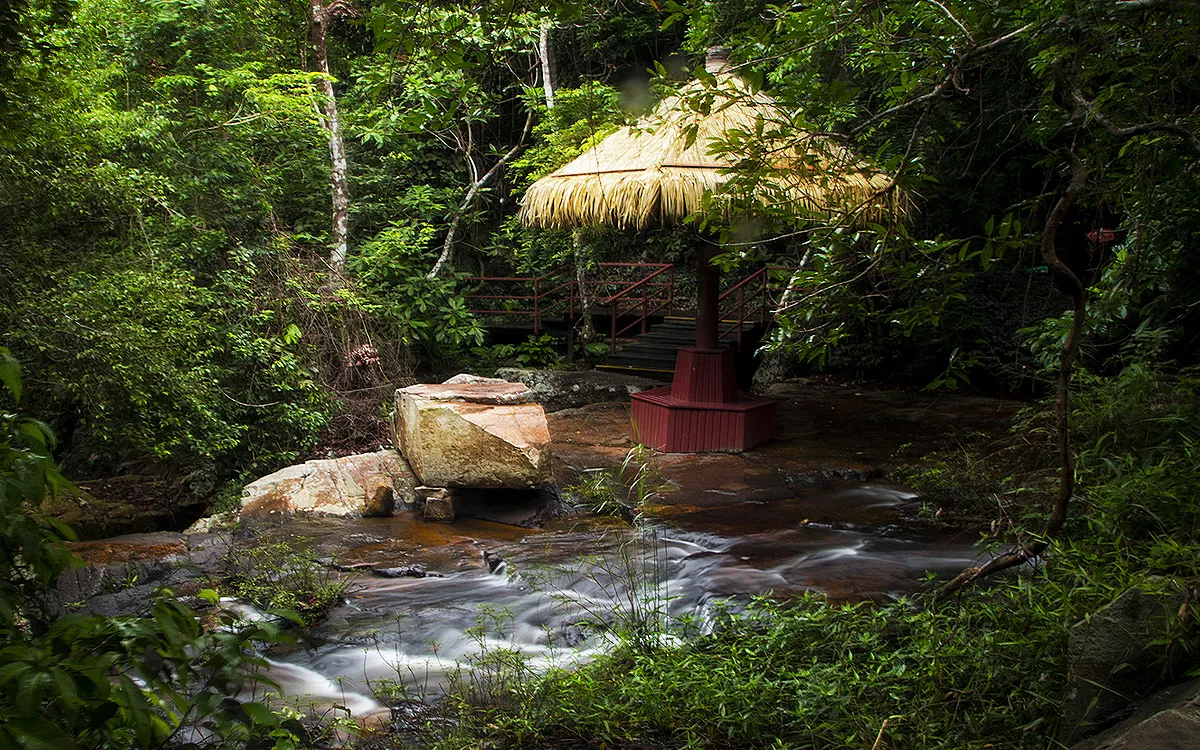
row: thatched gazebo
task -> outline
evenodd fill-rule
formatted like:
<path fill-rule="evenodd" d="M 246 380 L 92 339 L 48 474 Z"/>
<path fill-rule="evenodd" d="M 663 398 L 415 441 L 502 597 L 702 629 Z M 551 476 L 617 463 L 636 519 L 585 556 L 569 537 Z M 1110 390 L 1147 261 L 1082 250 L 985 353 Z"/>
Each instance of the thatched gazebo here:
<path fill-rule="evenodd" d="M 755 147 L 754 163 L 760 175 L 754 186 L 753 203 L 780 205 L 793 215 L 840 216 L 850 220 L 875 219 L 904 210 L 903 198 L 887 176 L 871 169 L 843 147 L 822 136 L 782 139 L 769 135 L 783 118 L 774 100 L 754 90 L 728 69 L 728 48 L 710 48 L 705 69 L 716 77 L 712 88 L 697 80 L 663 101 L 637 124 L 618 130 L 562 168 L 534 183 L 527 191 L 520 214 L 526 224 L 550 229 L 606 224 L 630 230 L 677 224 L 692 214 L 712 208 L 708 201 L 728 201 L 735 159 L 719 152 L 718 144 L 749 133 Z M 774 430 L 774 403 L 737 392 L 732 350 L 721 347 L 718 338 L 719 272 L 710 262 L 715 246 L 709 242 L 699 254 L 695 347 L 679 350 L 672 386 L 633 395 L 632 413 L 637 440 L 664 451 L 741 451 L 771 437 Z"/>

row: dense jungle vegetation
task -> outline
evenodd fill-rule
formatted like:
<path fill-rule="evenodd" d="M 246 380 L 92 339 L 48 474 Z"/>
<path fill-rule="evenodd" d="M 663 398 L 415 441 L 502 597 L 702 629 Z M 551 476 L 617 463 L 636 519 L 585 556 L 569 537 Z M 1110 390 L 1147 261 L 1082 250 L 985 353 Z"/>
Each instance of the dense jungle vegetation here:
<path fill-rule="evenodd" d="M 420 375 L 496 364 L 520 348 L 494 348 L 462 299 L 464 274 L 538 271 L 601 260 L 690 260 L 701 232 L 724 241 L 723 266 L 746 270 L 769 261 L 799 267 L 800 300 L 781 315 L 769 344 L 802 371 L 934 389 L 1019 394 L 1031 403 L 1009 446 L 983 455 L 944 456 L 913 475 L 918 486 L 980 487 L 1009 511 L 991 531 L 1001 568 L 1035 560 L 1032 572 L 973 587 L 976 570 L 939 596 L 875 608 L 764 604 L 713 637 L 679 649 L 641 640 L 582 670 L 536 678 L 509 664 L 504 688 L 464 696 L 430 742 L 519 746 L 1055 747 L 1067 627 L 1133 585 L 1189 592 L 1162 630 L 1175 677 L 1194 669 L 1195 625 L 1187 603 L 1200 580 L 1200 374 L 1200 4 L 1192 0 L 895 0 L 774 4 L 756 0 L 420 3 L 391 0 L 10 0 L 0 7 L 0 501 L 0 633 L 0 746 L 25 748 L 162 747 L 207 739 L 232 746 L 293 747 L 312 739 L 298 721 L 225 699 L 254 659 L 253 642 L 280 636 L 269 624 L 247 633 L 205 629 L 184 606 L 164 598 L 150 620 L 58 619 L 36 603 L 69 561 L 36 507 L 68 482 L 140 474 L 210 506 L 249 480 L 302 458 L 379 444 L 389 390 Z M 787 117 L 754 133 L 731 133 L 725 148 L 738 159 L 727 199 L 755 214 L 752 234 L 718 205 L 686 227 L 642 232 L 530 230 L 515 218 L 524 188 L 701 71 L 705 48 L 729 44 L 739 75 L 774 95 Z M 771 175 L 756 147 L 768 130 L 773 139 L 825 134 L 871 160 L 914 204 L 909 219 L 863 225 L 740 201 Z"/>

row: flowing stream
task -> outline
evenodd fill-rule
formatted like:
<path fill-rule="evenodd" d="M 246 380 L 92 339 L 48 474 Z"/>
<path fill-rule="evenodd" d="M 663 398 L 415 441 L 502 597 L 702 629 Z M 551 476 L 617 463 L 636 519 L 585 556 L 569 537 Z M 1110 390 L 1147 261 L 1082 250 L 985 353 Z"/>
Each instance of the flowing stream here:
<path fill-rule="evenodd" d="M 738 607 L 754 595 L 794 596 L 804 591 L 819 591 L 838 601 L 894 598 L 917 590 L 926 572 L 953 573 L 977 559 L 973 536 L 952 533 L 912 519 L 919 502 L 911 493 L 877 484 L 847 483 L 839 488 L 800 491 L 796 496 L 769 502 L 743 501 L 734 492 L 699 506 L 669 506 L 638 531 L 605 519 L 571 517 L 537 531 L 466 519 L 451 526 L 428 525 L 406 513 L 387 519 L 291 521 L 275 530 L 313 539 L 319 547 L 336 550 L 340 562 L 363 567 L 349 600 L 312 629 L 305 644 L 271 655 L 271 674 L 286 694 L 322 705 L 343 705 L 359 716 L 382 707 L 370 696 L 385 680 L 403 684 L 416 695 L 437 695 L 457 663 L 502 648 L 520 652 L 532 668 L 571 664 L 606 648 L 609 626 L 639 621 L 667 623 L 685 632 L 704 633 L 719 610 Z M 369 571 L 416 564 L 426 567 L 426 577 L 385 577 Z"/>

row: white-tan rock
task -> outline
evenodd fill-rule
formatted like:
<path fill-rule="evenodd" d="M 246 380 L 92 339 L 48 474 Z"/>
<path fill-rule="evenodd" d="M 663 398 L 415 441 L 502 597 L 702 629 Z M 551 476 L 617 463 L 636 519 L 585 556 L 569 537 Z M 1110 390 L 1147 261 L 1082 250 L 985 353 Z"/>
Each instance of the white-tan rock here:
<path fill-rule="evenodd" d="M 392 449 L 332 459 L 315 460 L 288 467 L 247 485 L 239 515 L 243 517 L 262 517 L 279 514 L 305 514 L 339 516 L 390 516 L 396 503 L 412 503 L 415 499 L 415 481 L 412 471 L 402 456 Z"/>
<path fill-rule="evenodd" d="M 457 515 L 457 499 L 453 488 L 417 487 L 416 491 L 422 506 L 422 516 L 424 521 L 428 523 L 453 523 Z"/>
<path fill-rule="evenodd" d="M 551 482 L 550 438 L 544 410 L 539 404 L 531 403 L 532 394 L 522 383 L 462 381 L 435 385 L 418 385 L 398 390 L 396 400 L 396 441 L 422 484 L 435 487 L 502 488 L 512 489 L 541 487 Z"/>

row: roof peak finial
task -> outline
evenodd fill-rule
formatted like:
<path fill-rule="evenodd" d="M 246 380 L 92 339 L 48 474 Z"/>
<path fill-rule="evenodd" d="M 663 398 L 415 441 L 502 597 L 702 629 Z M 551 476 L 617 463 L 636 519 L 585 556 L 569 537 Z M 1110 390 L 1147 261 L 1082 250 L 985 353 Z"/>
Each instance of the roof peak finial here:
<path fill-rule="evenodd" d="M 728 46 L 712 46 L 707 49 L 706 53 L 705 68 L 708 73 L 714 75 L 725 72 L 730 72 L 730 57 L 732 52 L 732 48 Z"/>

